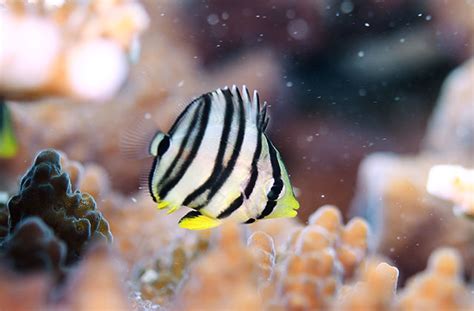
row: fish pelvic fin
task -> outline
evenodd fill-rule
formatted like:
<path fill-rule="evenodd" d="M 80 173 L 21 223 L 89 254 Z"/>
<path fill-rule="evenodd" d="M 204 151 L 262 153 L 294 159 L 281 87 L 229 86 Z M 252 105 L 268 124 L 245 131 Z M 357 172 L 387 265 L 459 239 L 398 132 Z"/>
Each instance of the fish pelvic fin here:
<path fill-rule="evenodd" d="M 202 214 L 198 211 L 191 211 L 180 219 L 178 224 L 182 228 L 193 230 L 200 230 L 209 229 L 220 225 L 221 221 L 211 217 Z"/>
<path fill-rule="evenodd" d="M 159 200 L 158 203 L 157 208 L 161 210 L 168 208 L 167 213 L 167 214 L 171 214 L 178 210 L 180 206 L 171 204 L 171 203 L 167 201 Z"/>

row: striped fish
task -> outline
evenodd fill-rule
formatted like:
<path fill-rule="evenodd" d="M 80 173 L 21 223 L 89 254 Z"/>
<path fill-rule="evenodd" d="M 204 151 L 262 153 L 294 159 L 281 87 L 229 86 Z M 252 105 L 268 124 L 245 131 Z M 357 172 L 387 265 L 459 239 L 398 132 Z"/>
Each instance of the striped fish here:
<path fill-rule="evenodd" d="M 245 85 L 241 94 L 236 86 L 231 89 L 226 87 L 203 95 L 191 102 L 179 116 L 167 134 L 158 131 L 149 146 L 149 152 L 154 158 L 149 178 L 149 190 L 159 209 L 167 209 L 170 214 L 182 206 L 193 209 L 179 221 L 179 225 L 184 228 L 198 230 L 218 226 L 225 218 L 248 224 L 261 219 L 296 216 L 299 204 L 295 198 L 288 174 L 278 151 L 265 134 L 268 121 L 266 105 L 261 109 L 257 92 L 251 98 Z"/>

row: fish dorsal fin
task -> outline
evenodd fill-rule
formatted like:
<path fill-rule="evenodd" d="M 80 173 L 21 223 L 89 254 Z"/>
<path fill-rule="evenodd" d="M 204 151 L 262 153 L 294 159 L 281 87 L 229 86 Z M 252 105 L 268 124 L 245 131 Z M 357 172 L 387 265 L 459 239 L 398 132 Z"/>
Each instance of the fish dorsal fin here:
<path fill-rule="evenodd" d="M 180 219 L 179 224 L 180 227 L 191 230 L 202 230 L 212 228 L 218 226 L 221 222 L 218 220 L 202 214 L 198 211 L 193 210 L 188 213 Z"/>
<path fill-rule="evenodd" d="M 209 96 L 212 103 L 211 122 L 222 122 L 225 115 L 225 108 L 228 100 L 230 100 L 234 106 L 234 110 L 237 111 L 239 103 L 242 102 L 245 113 L 245 118 L 248 124 L 255 124 L 259 130 L 264 131 L 269 121 L 267 114 L 267 106 L 266 104 L 261 107 L 258 92 L 255 90 L 252 97 L 248 89 L 245 85 L 242 88 L 242 94 L 236 85 L 234 85 L 230 88 L 226 87 L 218 89 L 202 96 Z M 235 114 L 235 118 L 237 118 L 239 114 Z"/>

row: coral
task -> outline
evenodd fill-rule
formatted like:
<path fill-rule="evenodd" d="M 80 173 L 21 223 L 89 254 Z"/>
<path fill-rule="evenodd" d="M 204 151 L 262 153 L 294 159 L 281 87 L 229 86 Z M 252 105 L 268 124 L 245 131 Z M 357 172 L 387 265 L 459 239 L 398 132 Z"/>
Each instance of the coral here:
<path fill-rule="evenodd" d="M 252 234 L 249 238 L 247 242 L 248 246 L 254 257 L 254 259 L 258 267 L 259 284 L 261 287 L 267 285 L 272 278 L 273 274 L 273 271 L 276 259 L 276 252 L 273 239 L 266 233 L 261 231 L 257 231 Z"/>
<path fill-rule="evenodd" d="M 463 268 L 461 256 L 456 250 L 447 248 L 442 248 L 437 250 L 430 256 L 427 269 L 423 272 L 409 279 L 404 289 L 400 292 L 397 303 L 401 310 L 471 310 L 474 308 L 474 294 L 463 281 Z"/>
<path fill-rule="evenodd" d="M 57 238 L 51 228 L 46 225 L 39 217 L 29 217 L 16 226 L 15 230 L 5 239 L 1 245 L 2 252 L 0 258 L 16 270 L 21 272 L 42 271 L 40 270 L 50 271 L 58 277 L 62 277 L 63 269 L 65 265 L 67 249 L 65 243 Z"/>
<path fill-rule="evenodd" d="M 384 262 L 374 259 L 370 259 L 360 266 L 359 274 L 356 279 L 357 281 L 351 284 L 347 284 L 342 287 L 336 296 L 331 310 L 381 310 L 392 310 L 396 291 L 398 276 L 398 269 Z"/>
<path fill-rule="evenodd" d="M 357 193 L 353 203 L 353 212 L 367 218 L 374 232 L 371 242 L 375 245 L 377 252 L 390 258 L 400 270 L 401 280 L 423 269 L 424 263 L 432 252 L 441 245 L 448 247 L 455 247 L 461 254 L 465 262 L 474 262 L 474 228 L 468 219 L 455 216 L 452 210 L 452 203 L 436 198 L 428 193 L 426 187 L 430 170 L 433 166 L 445 163 L 467 167 L 474 166 L 472 155 L 474 131 L 473 122 L 473 103 L 471 83 L 474 70 L 474 60 L 471 60 L 451 74 L 446 80 L 440 99 L 430 122 L 426 135 L 424 148 L 419 154 L 402 156 L 386 153 L 376 153 L 367 157 L 360 166 Z M 466 269 L 473 269 L 470 265 Z"/>
<path fill-rule="evenodd" d="M 68 175 L 62 171 L 59 153 L 53 150 L 45 150 L 38 154 L 32 166 L 21 180 L 19 193 L 10 199 L 8 206 L 10 217 L 10 232 L 15 231 L 21 221 L 33 216 L 38 216 L 54 231 L 55 235 L 67 244 L 67 264 L 77 261 L 90 240 L 104 238 L 110 241 L 112 238 L 107 221 L 103 218 L 101 213 L 97 210 L 94 199 L 89 195 L 80 191 L 72 192 L 71 185 Z"/>
<path fill-rule="evenodd" d="M 51 284 L 49 278 L 44 275 L 40 274 L 17 275 L 6 269 L 2 269 L 0 272 L 0 304 L 3 310 L 26 311 L 37 310 L 46 305 Z"/>
<path fill-rule="evenodd" d="M 116 1 L 98 1 L 90 3 L 69 2 L 58 7 L 50 6 L 46 3 L 38 4 L 33 8 L 19 2 L 7 5 L 0 15 L 2 30 L 0 34 L 4 48 L 0 52 L 0 67 L 3 73 L 0 78 L 0 94 L 7 98 L 28 99 L 54 95 L 68 96 L 85 99 L 104 100 L 114 95 L 126 79 L 129 69 L 128 53 L 133 53 L 138 43 L 138 37 L 148 24 L 148 17 L 141 5 L 132 0 L 118 0 Z"/>
<path fill-rule="evenodd" d="M 277 282 L 281 283 L 281 287 L 277 295 L 280 302 L 289 310 L 301 310 L 327 308 L 336 292 L 346 277 L 348 278 L 365 257 L 367 250 L 367 242 L 368 228 L 366 223 L 360 219 L 354 219 L 344 227 L 342 223 L 342 217 L 339 210 L 332 206 L 324 206 L 311 215 L 308 221 L 308 225 L 292 235 L 282 269 L 277 277 Z"/>
<path fill-rule="evenodd" d="M 130 309 L 123 281 L 124 277 L 124 268 L 121 262 L 116 258 L 116 254 L 106 245 L 102 244 L 98 244 L 93 246 L 86 255 L 75 273 L 72 277 L 64 295 L 65 297 L 64 302 L 60 303 L 56 306 L 61 310 L 111 310 L 124 311 Z"/>
<path fill-rule="evenodd" d="M 146 265 L 142 266 L 138 280 L 139 289 L 143 298 L 149 300 L 155 304 L 162 305 L 170 299 L 176 292 L 190 264 L 200 256 L 207 249 L 209 242 L 208 232 L 200 232 L 195 235 L 183 237 L 172 242 L 169 246 L 166 251 L 161 251 L 158 258 L 156 258 Z"/>
<path fill-rule="evenodd" d="M 474 166 L 474 160 L 471 156 L 474 152 L 474 116 L 474 94 L 471 87 L 474 83 L 474 58 L 471 58 L 462 65 L 453 71 L 446 79 L 442 87 L 440 96 L 428 126 L 428 130 L 425 136 L 424 143 L 424 150 L 441 155 L 447 159 L 466 162 L 466 166 Z"/>
<path fill-rule="evenodd" d="M 474 169 L 466 169 L 460 166 L 448 165 L 436 165 L 431 168 L 429 174 L 426 188 L 429 193 L 435 196 L 443 199 L 452 201 L 454 204 L 454 210 L 456 214 L 462 215 L 474 219 Z"/>
<path fill-rule="evenodd" d="M 245 245 L 242 240 L 242 232 L 237 224 L 230 223 L 223 226 L 213 248 L 204 256 L 194 263 L 190 270 L 188 278 L 178 294 L 174 302 L 173 310 L 258 310 L 262 308 L 261 298 L 256 294 L 258 290 L 258 270 L 252 253 Z M 229 288 L 233 288 L 230 294 Z"/>
<path fill-rule="evenodd" d="M 8 194 L 4 192 L 0 192 L 0 244 L 2 240 L 8 233 L 8 222 L 9 216 L 8 209 L 6 204 L 8 199 Z"/>

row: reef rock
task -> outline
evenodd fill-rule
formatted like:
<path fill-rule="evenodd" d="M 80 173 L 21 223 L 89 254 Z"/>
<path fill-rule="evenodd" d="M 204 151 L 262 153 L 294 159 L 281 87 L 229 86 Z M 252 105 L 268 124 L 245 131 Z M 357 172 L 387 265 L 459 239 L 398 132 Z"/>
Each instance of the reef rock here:
<path fill-rule="evenodd" d="M 441 245 L 455 247 L 461 254 L 465 262 L 474 262 L 474 228 L 468 219 L 456 216 L 452 210 L 454 203 L 440 199 L 429 194 L 426 189 L 430 169 L 435 165 L 444 164 L 460 165 L 469 168 L 474 166 L 473 150 L 474 132 L 474 99 L 472 89 L 474 73 L 474 60 L 471 60 L 459 69 L 455 70 L 444 85 L 440 100 L 430 123 L 425 142 L 425 147 L 418 155 L 402 156 L 386 153 L 372 154 L 364 160 L 360 167 L 357 194 L 353 203 L 353 212 L 362 215 L 368 219 L 374 231 L 372 242 L 378 252 L 391 258 L 400 270 L 403 279 L 422 269 L 430 254 Z M 473 273 L 473 265 L 465 267 Z"/>

